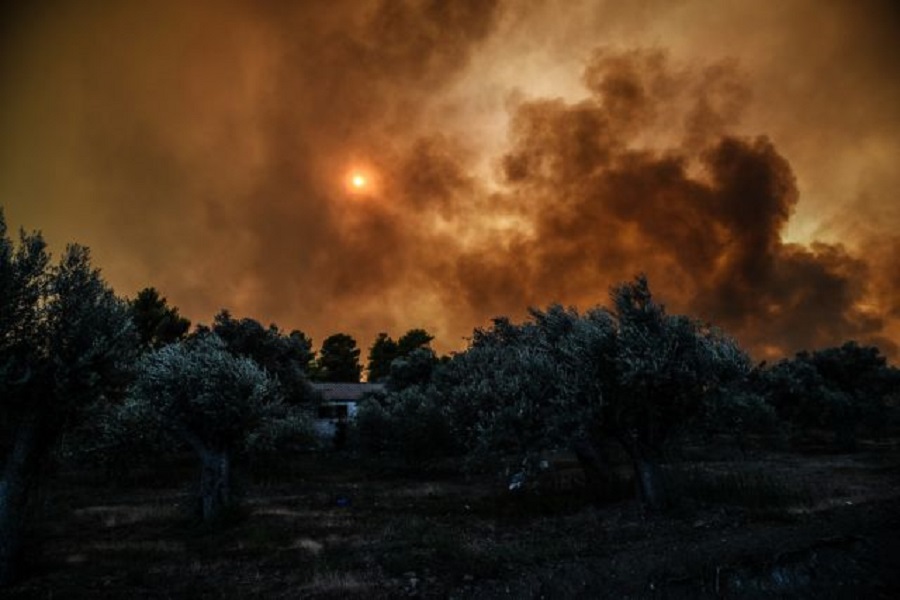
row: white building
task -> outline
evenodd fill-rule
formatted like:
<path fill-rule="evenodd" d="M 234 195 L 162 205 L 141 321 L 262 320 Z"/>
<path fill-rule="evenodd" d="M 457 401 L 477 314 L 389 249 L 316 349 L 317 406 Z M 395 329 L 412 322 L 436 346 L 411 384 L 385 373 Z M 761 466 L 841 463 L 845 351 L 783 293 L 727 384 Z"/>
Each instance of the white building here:
<path fill-rule="evenodd" d="M 384 384 L 370 383 L 327 383 L 317 382 L 310 385 L 322 395 L 322 402 L 319 407 L 315 425 L 316 431 L 322 438 L 329 439 L 334 437 L 339 423 L 345 423 L 355 416 L 358 403 L 366 394 L 381 392 L 385 389 Z"/>

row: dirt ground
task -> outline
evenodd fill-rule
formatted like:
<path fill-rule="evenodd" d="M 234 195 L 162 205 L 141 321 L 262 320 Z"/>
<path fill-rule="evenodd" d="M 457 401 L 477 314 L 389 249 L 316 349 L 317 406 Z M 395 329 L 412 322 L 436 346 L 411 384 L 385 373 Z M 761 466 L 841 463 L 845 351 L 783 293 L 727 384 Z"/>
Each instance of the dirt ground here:
<path fill-rule="evenodd" d="M 137 484 L 110 485 L 89 472 L 62 471 L 45 491 L 38 524 L 32 536 L 27 579 L 4 594 L 9 598 L 466 598 L 900 598 L 900 446 L 882 442 L 851 454 L 767 453 L 740 459 L 683 463 L 670 466 L 672 484 L 681 499 L 665 514 L 644 515 L 632 499 L 609 497 L 601 502 L 582 489 L 538 489 L 512 495 L 496 479 L 446 475 L 417 477 L 374 463 L 338 455 L 299 456 L 289 467 L 244 483 L 244 508 L 216 529 L 189 520 L 191 463 L 174 463 L 163 472 L 142 474 Z"/>

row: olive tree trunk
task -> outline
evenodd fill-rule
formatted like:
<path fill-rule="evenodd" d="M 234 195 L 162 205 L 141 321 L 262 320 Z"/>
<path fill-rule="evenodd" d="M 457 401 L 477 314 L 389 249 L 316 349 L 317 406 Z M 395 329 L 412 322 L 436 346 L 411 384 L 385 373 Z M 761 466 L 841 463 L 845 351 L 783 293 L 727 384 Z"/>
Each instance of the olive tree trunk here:
<path fill-rule="evenodd" d="M 668 503 L 668 499 L 664 477 L 659 463 L 655 458 L 658 454 L 654 449 L 641 442 L 636 435 L 631 435 L 626 438 L 619 438 L 632 462 L 638 499 L 643 509 L 655 512 L 665 508 Z"/>
<path fill-rule="evenodd" d="M 637 489 L 639 498 L 644 508 L 653 511 L 658 511 L 666 507 L 668 501 L 665 483 L 662 470 L 657 462 L 644 456 L 633 456 L 632 459 Z"/>
<path fill-rule="evenodd" d="M 202 464 L 202 470 L 200 484 L 200 494 L 202 517 L 204 521 L 209 521 L 214 519 L 220 514 L 221 510 L 231 502 L 231 471 L 230 458 L 227 451 L 220 451 L 204 448 L 200 453 Z"/>
<path fill-rule="evenodd" d="M 33 469 L 36 465 L 37 439 L 36 422 L 32 420 L 23 423 L 17 428 L 11 451 L 8 456 L 0 480 L 0 588 L 10 585 L 18 578 L 23 544 L 23 538 L 27 517 L 29 494 L 33 481 Z"/>
<path fill-rule="evenodd" d="M 182 438 L 194 449 L 201 461 L 201 470 L 199 500 L 199 511 L 203 521 L 209 521 L 215 519 L 224 507 L 231 503 L 231 459 L 229 451 L 225 449 L 217 449 L 205 443 L 196 435 L 185 428 L 179 431 Z"/>

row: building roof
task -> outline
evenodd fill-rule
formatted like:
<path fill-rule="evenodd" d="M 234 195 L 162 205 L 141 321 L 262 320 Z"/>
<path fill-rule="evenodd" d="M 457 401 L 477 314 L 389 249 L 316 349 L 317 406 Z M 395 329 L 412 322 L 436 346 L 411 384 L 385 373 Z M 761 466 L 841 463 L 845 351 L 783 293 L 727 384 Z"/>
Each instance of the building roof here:
<path fill-rule="evenodd" d="M 312 382 L 312 387 L 321 394 L 323 401 L 330 402 L 358 402 L 366 393 L 379 392 L 384 391 L 385 387 L 384 384 L 374 383 L 342 383 Z"/>

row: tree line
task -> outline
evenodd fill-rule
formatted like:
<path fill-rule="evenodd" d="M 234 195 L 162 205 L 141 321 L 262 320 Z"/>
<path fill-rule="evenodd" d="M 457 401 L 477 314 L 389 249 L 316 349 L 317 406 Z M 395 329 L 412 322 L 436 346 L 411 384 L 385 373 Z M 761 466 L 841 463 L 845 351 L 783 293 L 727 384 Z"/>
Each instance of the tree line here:
<path fill-rule="evenodd" d="M 354 427 L 357 444 L 370 451 L 392 454 L 417 463 L 455 457 L 460 460 L 523 473 L 536 469 L 548 451 L 565 450 L 575 454 L 593 486 L 609 485 L 610 461 L 605 450 L 611 444 L 623 451 L 632 464 L 639 500 L 649 510 L 663 509 L 670 501 L 660 466 L 672 446 L 725 435 L 740 447 L 748 436 L 797 441 L 810 436 L 823 436 L 837 450 L 853 450 L 861 430 L 874 435 L 897 423 L 900 400 L 900 371 L 890 365 L 877 348 L 850 341 L 836 347 L 807 352 L 769 364 L 755 364 L 734 339 L 712 325 L 684 315 L 671 315 L 653 296 L 645 276 L 612 288 L 610 308 L 599 307 L 583 313 L 557 305 L 530 311 L 530 317 L 520 324 L 500 316 L 487 328 L 476 329 L 468 348 L 444 362 L 437 362 L 416 381 L 396 384 L 388 393 L 370 398 L 360 407 Z"/>
<path fill-rule="evenodd" d="M 252 357 L 281 378 L 295 380 L 301 375 L 311 381 L 336 382 L 360 382 L 364 370 L 360 361 L 361 351 L 353 337 L 344 333 L 333 334 L 324 340 L 318 353 L 314 352 L 312 339 L 300 330 L 294 330 L 284 335 L 274 323 L 267 328 L 252 318 L 235 319 L 226 309 L 214 317 L 212 328 L 202 325 L 198 326 L 192 335 L 204 335 L 212 331 L 240 354 Z M 190 332 L 191 322 L 180 315 L 177 308 L 168 306 L 167 300 L 153 287 L 140 291 L 134 299 L 128 302 L 141 349 L 154 350 L 185 339 Z M 430 342 L 435 338 L 423 329 L 417 328 L 409 331 L 395 341 L 385 332 L 379 334 L 370 349 L 365 370 L 368 382 L 384 382 L 390 377 L 392 363 L 398 359 L 405 359 L 416 350 L 430 350 Z M 273 340 L 281 340 L 282 350 L 276 351 L 267 347 Z M 284 374 L 285 365 L 299 373 Z"/>
<path fill-rule="evenodd" d="M 602 486 L 609 476 L 603 446 L 614 441 L 632 461 L 640 501 L 650 510 L 664 507 L 669 499 L 660 468 L 667 446 L 693 436 L 721 433 L 738 437 L 764 431 L 831 431 L 834 443 L 851 449 L 861 430 L 876 431 L 896 415 L 900 375 L 877 349 L 852 342 L 757 366 L 731 337 L 707 323 L 682 315 L 670 315 L 652 294 L 645 277 L 612 288 L 610 308 L 598 307 L 583 313 L 556 305 L 531 311 L 521 324 L 500 316 L 488 327 L 476 329 L 466 349 L 440 359 L 431 348 L 432 335 L 414 328 L 396 340 L 382 332 L 367 354 L 367 379 L 385 386 L 362 403 L 350 434 L 354 451 L 398 457 L 415 465 L 450 459 L 471 468 L 499 470 L 513 464 L 527 472 L 547 450 L 566 449 L 576 453 L 593 485 Z M 17 243 L 10 238 L 0 211 L 0 566 L 0 586 L 12 582 L 19 571 L 24 538 L 36 491 L 52 463 L 63 455 L 92 460 L 115 472 L 136 455 L 146 460 L 186 448 L 196 455 L 200 473 L 195 512 L 203 520 L 212 521 L 234 501 L 232 474 L 235 461 L 280 461 L 287 453 L 314 450 L 313 411 L 319 400 L 311 381 L 359 382 L 363 368 L 355 339 L 343 333 L 328 337 L 317 354 L 308 335 L 220 312 L 209 326 L 194 327 L 152 287 L 129 300 L 117 297 L 92 265 L 87 248 L 71 244 L 54 264 L 40 234 L 21 232 Z"/>

